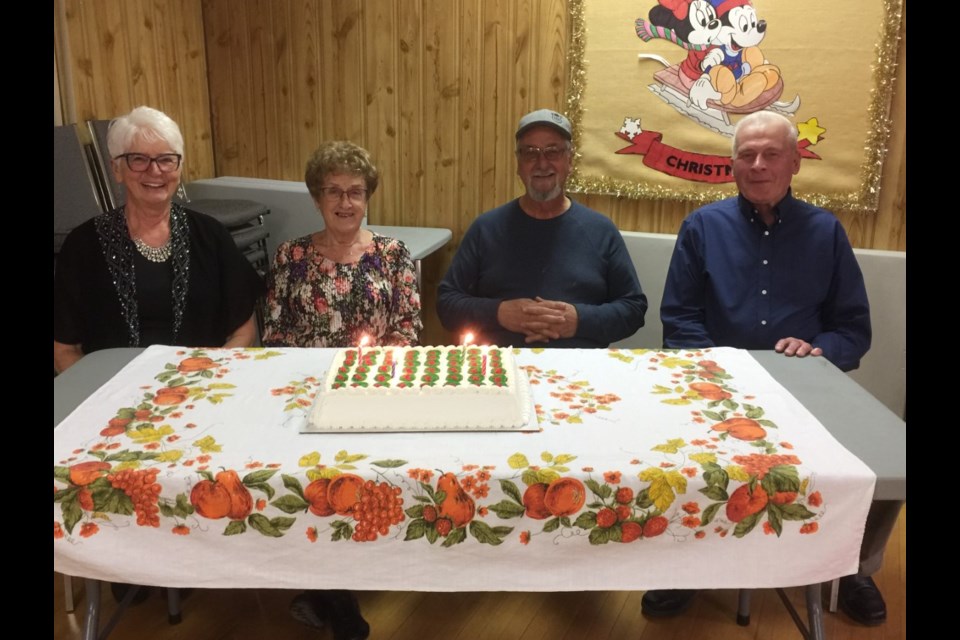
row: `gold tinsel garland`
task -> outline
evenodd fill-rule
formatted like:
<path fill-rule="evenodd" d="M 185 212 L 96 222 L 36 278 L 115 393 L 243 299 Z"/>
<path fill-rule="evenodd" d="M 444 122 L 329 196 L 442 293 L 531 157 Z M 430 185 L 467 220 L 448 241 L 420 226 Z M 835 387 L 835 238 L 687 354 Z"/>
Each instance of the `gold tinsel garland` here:
<path fill-rule="evenodd" d="M 821 207 L 861 213 L 876 212 L 879 198 L 881 176 L 891 130 L 890 107 L 896 76 L 900 26 L 902 18 L 903 0 L 884 0 L 884 17 L 876 47 L 877 59 L 873 66 L 875 87 L 871 91 L 872 97 L 867 113 L 871 124 L 865 146 L 866 157 L 861 169 L 860 185 L 857 193 L 833 194 L 797 192 L 804 200 Z M 582 177 L 576 163 L 566 186 L 569 192 L 605 195 L 635 199 L 670 200 L 704 203 L 726 198 L 736 192 L 734 184 L 723 188 L 699 186 L 689 189 L 678 189 L 607 177 Z M 570 80 L 567 102 L 567 114 L 573 126 L 573 143 L 577 148 L 581 136 L 582 100 L 586 87 L 586 27 L 584 19 L 584 3 L 589 0 L 568 0 L 572 26 L 568 60 Z"/>

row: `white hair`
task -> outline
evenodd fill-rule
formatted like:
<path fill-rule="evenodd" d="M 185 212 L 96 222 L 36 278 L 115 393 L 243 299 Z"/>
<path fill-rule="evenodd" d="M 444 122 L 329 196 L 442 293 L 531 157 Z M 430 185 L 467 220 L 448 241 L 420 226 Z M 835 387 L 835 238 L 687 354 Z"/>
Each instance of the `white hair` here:
<path fill-rule="evenodd" d="M 107 144 L 111 159 L 128 152 L 135 140 L 149 141 L 162 140 L 168 143 L 173 152 L 184 155 L 184 143 L 182 134 L 178 125 L 171 118 L 161 111 L 145 106 L 135 107 L 130 113 L 113 119 L 109 126 L 107 136 Z"/>
<path fill-rule="evenodd" d="M 796 145 L 798 137 L 798 130 L 792 121 L 780 114 L 769 111 L 759 111 L 750 114 L 741 119 L 735 126 L 732 142 L 732 157 L 736 157 L 738 146 L 738 139 L 741 129 L 752 127 L 777 127 L 781 129 L 785 138 L 790 145 Z"/>

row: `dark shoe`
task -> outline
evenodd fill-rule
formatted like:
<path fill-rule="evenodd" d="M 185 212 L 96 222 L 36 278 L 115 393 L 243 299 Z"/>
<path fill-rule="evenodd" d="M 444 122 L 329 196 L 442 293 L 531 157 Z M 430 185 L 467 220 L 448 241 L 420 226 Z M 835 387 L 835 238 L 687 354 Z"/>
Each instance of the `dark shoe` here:
<path fill-rule="evenodd" d="M 149 597 L 151 588 L 147 586 L 122 583 L 115 583 L 110 583 L 111 592 L 116 602 L 120 603 L 131 589 L 138 589 L 130 603 L 131 606 L 141 604 Z"/>
<path fill-rule="evenodd" d="M 876 626 L 885 622 L 887 617 L 886 606 L 882 596 L 873 579 L 869 576 L 853 575 L 841 578 L 838 597 L 839 608 L 848 616 L 855 621 L 866 626 Z"/>
<path fill-rule="evenodd" d="M 678 615 L 684 612 L 690 607 L 697 592 L 696 590 L 678 589 L 680 590 L 653 590 L 645 592 L 642 599 L 642 613 L 650 617 L 669 617 Z"/>
<path fill-rule="evenodd" d="M 370 631 L 368 623 L 362 617 L 357 600 L 351 592 L 343 590 L 310 590 L 296 596 L 291 603 L 290 610 L 292 617 L 305 624 L 319 629 L 329 625 L 335 640 L 367 640 Z"/>

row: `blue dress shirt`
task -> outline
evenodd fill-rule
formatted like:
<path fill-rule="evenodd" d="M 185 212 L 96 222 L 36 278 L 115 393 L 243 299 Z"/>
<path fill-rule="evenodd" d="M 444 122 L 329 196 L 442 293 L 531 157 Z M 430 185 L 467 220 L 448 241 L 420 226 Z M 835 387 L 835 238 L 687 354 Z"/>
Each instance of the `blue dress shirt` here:
<path fill-rule="evenodd" d="M 672 348 L 727 346 L 748 349 L 772 349 L 781 338 L 796 337 L 822 349 L 824 356 L 845 372 L 856 368 L 871 344 L 869 307 L 862 274 L 842 225 L 832 213 L 797 200 L 789 193 L 775 208 L 776 221 L 768 228 L 750 203 L 740 195 L 695 210 L 682 224 L 669 269 L 661 309 L 665 347 Z"/>

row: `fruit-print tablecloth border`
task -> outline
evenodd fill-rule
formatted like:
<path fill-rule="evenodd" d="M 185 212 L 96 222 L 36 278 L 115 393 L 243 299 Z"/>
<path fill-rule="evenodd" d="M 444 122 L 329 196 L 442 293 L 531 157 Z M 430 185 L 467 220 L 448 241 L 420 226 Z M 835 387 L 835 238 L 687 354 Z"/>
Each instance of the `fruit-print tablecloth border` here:
<path fill-rule="evenodd" d="M 329 583 L 303 572 L 303 557 L 333 569 L 337 585 L 349 588 L 410 588 L 411 559 L 421 559 L 434 569 L 468 569 L 480 580 L 471 589 L 497 588 L 505 574 L 524 576 L 514 588 L 571 589 L 804 584 L 854 570 L 874 475 L 836 441 L 744 351 L 725 349 L 680 352 L 635 350 L 517 350 L 517 359 L 529 376 L 542 431 L 534 434 L 415 434 L 310 436 L 296 433 L 320 386 L 333 350 L 191 350 L 152 346 L 82 405 L 55 432 L 54 497 L 55 567 L 82 575 L 185 586 L 197 579 L 170 562 L 144 564 L 143 549 L 194 560 L 206 567 L 205 586 L 322 586 Z M 243 573 L 262 558 L 275 557 L 276 545 L 305 554 L 274 565 L 270 576 Z M 350 566 L 373 555 L 394 568 L 374 580 Z M 571 576 L 546 580 L 535 568 L 561 559 Z M 449 589 L 442 572 L 429 571 L 416 588 Z M 642 572 L 622 572 L 624 561 L 637 562 Z"/>

